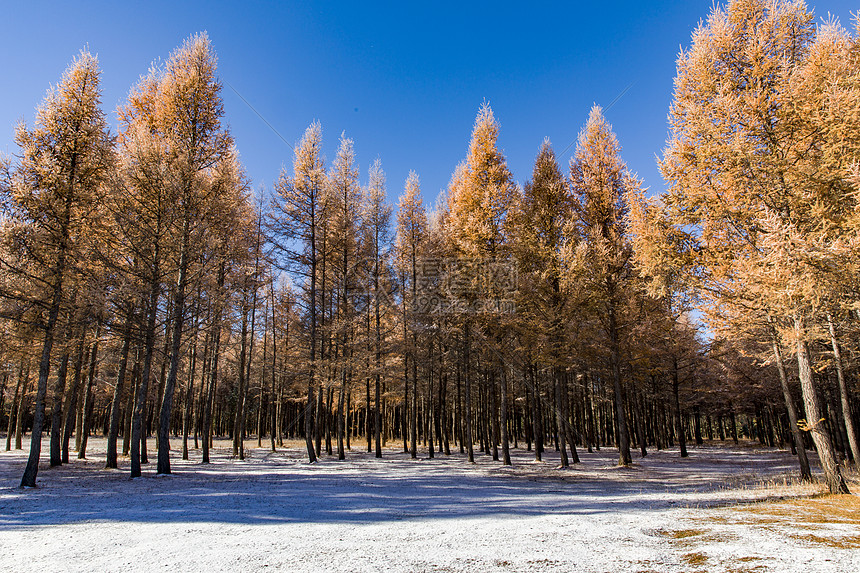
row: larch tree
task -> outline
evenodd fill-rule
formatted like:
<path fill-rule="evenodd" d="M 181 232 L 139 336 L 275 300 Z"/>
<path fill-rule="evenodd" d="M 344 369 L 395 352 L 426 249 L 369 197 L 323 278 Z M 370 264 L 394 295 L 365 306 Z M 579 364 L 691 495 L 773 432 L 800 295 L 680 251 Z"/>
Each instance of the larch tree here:
<path fill-rule="evenodd" d="M 169 445 L 169 432 L 173 400 L 182 353 L 182 340 L 194 247 L 203 238 L 209 213 L 217 199 L 211 183 L 210 173 L 218 163 L 234 153 L 231 135 L 222 125 L 223 108 L 220 96 L 221 85 L 216 76 L 217 60 L 207 35 L 203 33 L 191 37 L 174 52 L 166 64 L 161 82 L 158 107 L 158 128 L 166 141 L 176 193 L 174 199 L 180 212 L 176 237 L 178 243 L 176 267 L 176 282 L 173 288 L 169 369 L 160 406 L 157 473 L 170 474 Z"/>
<path fill-rule="evenodd" d="M 41 448 L 48 380 L 51 369 L 52 351 L 67 293 L 67 283 L 76 264 L 76 245 L 92 221 L 92 216 L 112 167 L 113 145 L 101 107 L 100 74 L 97 58 L 84 49 L 67 69 L 58 85 L 50 90 L 37 112 L 34 128 L 29 130 L 22 122 L 16 130 L 15 140 L 21 150 L 19 163 L 7 171 L 0 185 L 0 194 L 9 214 L 2 231 L 12 235 L 18 251 L 37 263 L 20 277 L 34 286 L 28 302 L 40 308 L 38 320 L 43 336 L 35 403 L 35 411 L 29 457 L 21 482 L 21 487 L 35 487 Z M 3 273 L 13 274 L 22 269 L 3 258 Z"/>
<path fill-rule="evenodd" d="M 404 191 L 400 198 L 397 215 L 396 250 L 397 263 L 404 279 L 402 299 L 403 309 L 404 383 L 404 419 L 409 419 L 409 428 L 408 435 L 404 430 L 404 437 L 411 435 L 410 452 L 412 458 L 417 458 L 417 334 L 415 318 L 409 308 L 416 309 L 418 292 L 417 277 L 420 259 L 423 258 L 428 229 L 427 213 L 421 197 L 420 182 L 417 174 L 411 170 L 407 178 Z M 412 384 L 412 407 L 409 406 L 409 364 L 411 364 Z"/>
<path fill-rule="evenodd" d="M 386 177 L 378 158 L 370 167 L 368 187 L 365 194 L 363 214 L 365 231 L 367 235 L 368 253 L 370 268 L 370 283 L 368 287 L 372 295 L 372 311 L 373 349 L 374 407 L 372 411 L 372 430 L 376 458 L 382 458 L 382 422 L 381 413 L 383 365 L 386 357 L 386 346 L 383 334 L 383 319 L 388 310 L 386 303 L 388 299 L 387 276 L 390 236 L 389 230 L 392 208 L 386 201 Z"/>
<path fill-rule="evenodd" d="M 849 391 L 844 370 L 846 365 L 840 347 L 839 319 L 848 316 L 857 299 L 855 262 L 857 255 L 858 230 L 855 217 L 860 203 L 853 174 L 860 161 L 860 91 L 860 37 L 851 35 L 834 20 L 820 26 L 803 62 L 792 71 L 788 86 L 791 106 L 787 114 L 790 122 L 799 132 L 814 134 L 800 139 L 792 154 L 792 179 L 797 190 L 791 210 L 809 213 L 803 223 L 783 222 L 781 228 L 790 238 L 794 247 L 794 259 L 803 261 L 797 267 L 807 288 L 806 298 L 826 323 L 838 383 L 843 422 L 851 456 L 857 465 L 860 461 L 860 445 L 850 406 Z"/>
<path fill-rule="evenodd" d="M 813 187 L 803 172 L 814 158 L 807 153 L 821 144 L 819 132 L 806 130 L 795 112 L 796 96 L 791 87 L 797 72 L 809 57 L 816 33 L 813 17 L 802 2 L 753 0 L 736 0 L 714 8 L 709 18 L 694 32 L 692 46 L 679 55 L 674 99 L 670 113 L 671 135 L 660 167 L 670 186 L 664 200 L 673 228 L 690 245 L 688 266 L 713 304 L 738 303 L 763 317 L 772 317 L 796 354 L 807 423 L 831 492 L 847 492 L 826 426 L 819 421 L 822 417 L 811 366 L 810 333 L 816 314 L 815 296 L 810 296 L 809 283 L 792 268 L 798 254 L 792 247 L 791 236 L 809 237 L 822 223 L 823 190 L 832 191 L 832 186 Z"/>
<path fill-rule="evenodd" d="M 620 146 L 600 108 L 595 105 L 585 126 L 580 133 L 575 154 L 570 163 L 570 184 L 573 195 L 577 229 L 581 239 L 577 247 L 576 266 L 601 315 L 600 320 L 609 344 L 609 362 L 614 390 L 617 432 L 619 447 L 619 465 L 631 464 L 629 435 L 622 379 L 622 305 L 628 297 L 632 280 L 632 252 L 626 219 L 628 192 L 640 187 L 640 183 L 628 170 L 620 155 Z"/>
<path fill-rule="evenodd" d="M 132 315 L 136 314 L 135 307 L 140 307 L 143 353 L 139 380 L 132 388 L 130 440 L 131 476 L 141 476 L 141 461 L 145 455 L 143 430 L 144 416 L 155 351 L 159 307 L 164 281 L 169 269 L 165 261 L 167 248 L 165 235 L 171 220 L 168 169 L 162 140 L 153 136 L 155 98 L 158 82 L 158 69 L 151 69 L 131 91 L 128 102 L 119 111 L 121 126 L 117 164 L 117 175 L 112 182 L 109 203 L 116 232 L 108 243 L 117 265 L 133 290 L 129 295 Z M 114 466 L 115 446 L 114 427 L 109 438 L 109 464 Z"/>
<path fill-rule="evenodd" d="M 518 303 L 518 312 L 521 318 L 521 345 L 532 347 L 534 358 L 553 370 L 553 383 L 560 381 L 560 370 L 566 367 L 564 356 L 566 303 L 571 297 L 563 289 L 565 270 L 564 252 L 570 249 L 568 228 L 573 216 L 573 203 L 568 183 L 560 169 L 549 140 L 544 140 L 535 160 L 531 181 L 527 182 L 511 216 L 514 236 L 513 246 L 520 272 L 520 289 Z M 541 462 L 543 446 L 541 418 L 538 414 L 541 400 L 539 382 L 536 377 L 531 377 L 533 434 L 535 438 L 535 459 Z M 569 466 L 566 450 L 561 450 L 562 467 Z M 557 412 L 561 413 L 560 404 L 556 404 Z"/>
<path fill-rule="evenodd" d="M 336 361 L 340 379 L 336 420 L 338 459 L 345 459 L 344 441 L 345 437 L 345 405 L 350 375 L 351 350 L 355 312 L 352 293 L 356 289 L 358 256 L 360 247 L 359 225 L 362 190 L 359 181 L 359 170 L 356 164 L 353 141 L 342 134 L 338 150 L 328 176 L 329 190 L 332 203 L 332 247 L 336 257 L 333 270 L 337 280 L 337 316 L 333 333 L 336 338 L 333 342 L 339 355 Z"/>
<path fill-rule="evenodd" d="M 503 153 L 498 147 L 499 125 L 488 102 L 484 102 L 476 118 L 465 163 L 448 198 L 452 239 L 461 256 L 469 267 L 486 268 L 484 263 L 495 265 L 502 261 L 507 261 L 510 253 L 508 216 L 516 199 L 517 191 Z M 490 350 L 493 354 L 493 378 L 500 377 L 499 419 L 493 410 L 491 417 L 494 428 L 500 429 L 504 465 L 510 465 L 507 416 L 508 396 L 506 366 L 495 351 Z M 490 300 L 500 295 L 493 281 L 478 281 L 475 285 L 477 294 Z M 505 329 L 488 315 L 484 320 L 495 342 L 499 343 Z M 494 459 L 499 459 L 493 430 L 493 445 Z M 496 387 L 494 379 L 488 389 L 495 395 Z"/>
<path fill-rule="evenodd" d="M 319 249 L 322 223 L 327 214 L 325 196 L 326 177 L 323 158 L 321 154 L 322 136 L 320 123 L 314 122 L 307 129 L 296 147 L 292 175 L 282 172 L 276 185 L 270 224 L 273 234 L 271 239 L 277 253 L 285 258 L 285 267 L 300 277 L 307 307 L 306 322 L 308 333 L 308 360 L 306 368 L 307 384 L 307 401 L 304 416 L 306 442 L 309 462 L 314 463 L 317 458 L 313 442 L 314 428 L 313 409 L 315 401 L 315 391 L 318 333 L 318 285 L 321 254 Z"/>

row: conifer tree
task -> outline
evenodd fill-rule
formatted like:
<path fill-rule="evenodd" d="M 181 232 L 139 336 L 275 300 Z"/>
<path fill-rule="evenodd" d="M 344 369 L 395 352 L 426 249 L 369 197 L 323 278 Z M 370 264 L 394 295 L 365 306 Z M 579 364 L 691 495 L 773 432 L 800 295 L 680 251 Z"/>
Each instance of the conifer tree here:
<path fill-rule="evenodd" d="M 629 288 L 632 278 L 631 246 L 626 225 L 627 194 L 641 185 L 630 173 L 620 156 L 620 147 L 611 127 L 605 120 L 600 107 L 594 107 L 584 128 L 580 133 L 575 154 L 570 163 L 571 188 L 574 195 L 574 208 L 581 240 L 577 265 L 586 284 L 585 288 L 591 293 L 600 309 L 600 321 L 609 342 L 609 361 L 614 390 L 619 450 L 619 465 L 631 464 L 630 444 L 621 371 L 622 307 L 630 292 Z"/>
<path fill-rule="evenodd" d="M 304 418 L 305 424 L 305 436 L 309 462 L 313 463 L 317 460 L 313 441 L 315 392 L 318 333 L 318 295 L 319 267 L 321 259 L 320 245 L 322 225 L 328 215 L 325 197 L 326 176 L 321 151 L 321 126 L 317 121 L 308 127 L 296 148 L 292 175 L 282 172 L 275 188 L 276 194 L 272 207 L 271 224 L 273 235 L 271 239 L 277 252 L 285 257 L 286 268 L 301 278 L 306 300 L 308 339 L 308 362 L 306 366 L 307 386 L 307 400 Z"/>
<path fill-rule="evenodd" d="M 554 380 L 559 380 L 559 371 L 566 366 L 564 359 L 566 342 L 565 332 L 566 304 L 572 296 L 562 288 L 566 271 L 564 253 L 571 248 L 568 230 L 573 216 L 573 204 L 569 186 L 561 171 L 549 141 L 545 139 L 535 160 L 532 178 L 525 186 L 511 218 L 514 231 L 513 248 L 520 271 L 520 296 L 518 300 L 518 312 L 522 318 L 521 333 L 523 347 L 531 345 L 536 359 L 553 370 Z M 532 419 L 536 460 L 541 461 L 543 444 L 539 411 L 541 399 L 538 377 L 532 388 Z M 562 467 L 568 466 L 567 454 L 565 450 L 562 454 Z"/>
<path fill-rule="evenodd" d="M 372 304 L 374 369 L 373 370 L 374 383 L 373 434 L 376 458 L 382 458 L 381 433 L 381 399 L 382 374 L 385 349 L 382 325 L 383 315 L 388 309 L 384 307 L 387 300 L 386 278 L 390 235 L 389 228 L 392 209 L 386 201 L 386 185 L 385 174 L 378 158 L 371 166 L 363 213 L 364 224 L 368 237 L 367 241 L 371 267 L 370 278 L 372 293 Z"/>
<path fill-rule="evenodd" d="M 411 170 L 406 180 L 404 192 L 400 197 L 397 218 L 396 250 L 398 267 L 405 278 L 402 297 L 403 309 L 403 339 L 405 369 L 404 390 L 404 419 L 409 411 L 409 435 L 411 436 L 410 451 L 412 458 L 417 458 L 417 336 L 415 318 L 408 308 L 417 306 L 417 276 L 420 259 L 424 254 L 428 224 L 426 211 L 420 193 L 420 182 L 417 174 Z M 412 368 L 412 406 L 408 406 L 409 394 L 408 366 L 410 363 Z M 411 330 L 411 342 L 408 338 Z"/>
<path fill-rule="evenodd" d="M 38 109 L 34 129 L 28 129 L 22 122 L 16 130 L 15 141 L 21 149 L 20 162 L 8 171 L 0 185 L 0 193 L 10 214 L 3 228 L 4 234 L 10 234 L 18 251 L 24 253 L 24 259 L 36 263 L 20 278 L 31 283 L 35 292 L 28 293 L 29 302 L 37 304 L 40 309 L 38 320 L 43 336 L 35 403 L 35 412 L 29 457 L 21 482 L 22 487 L 35 487 L 44 421 L 48 378 L 50 374 L 52 353 L 62 310 L 67 299 L 67 285 L 78 261 L 77 245 L 90 224 L 112 166 L 112 142 L 101 107 L 100 72 L 97 59 L 84 49 L 67 69 L 58 85 L 50 91 Z M 3 272 L 12 275 L 24 269 L 4 257 L 2 261 Z"/>
<path fill-rule="evenodd" d="M 449 219 L 453 242 L 468 267 L 482 267 L 487 263 L 495 265 L 501 260 L 506 260 L 510 253 L 508 217 L 516 199 L 517 191 L 503 154 L 498 148 L 497 142 L 500 127 L 488 103 L 484 102 L 476 118 L 465 163 L 455 174 L 448 199 Z M 495 394 L 495 377 L 501 381 L 499 420 L 494 410 L 491 415 L 491 424 L 500 430 L 504 465 L 510 465 L 507 416 L 508 396 L 504 364 L 499 364 L 499 354 L 489 349 L 493 356 L 490 361 L 493 365 L 493 379 L 489 390 Z M 477 294 L 490 300 L 499 295 L 492 281 L 485 281 L 483 287 L 475 283 Z M 493 343 L 499 345 L 505 330 L 488 317 L 482 317 L 492 332 Z M 498 459 L 495 431 L 492 441 L 494 459 Z M 481 272 L 469 272 L 477 280 Z"/>
<path fill-rule="evenodd" d="M 786 1 L 736 0 L 715 9 L 693 34 L 693 45 L 679 56 L 674 101 L 670 112 L 671 136 L 660 167 L 671 188 L 663 199 L 675 232 L 687 246 L 687 266 L 715 308 L 733 303 L 756 312 L 763 321 L 772 316 L 796 354 L 809 431 L 816 446 L 829 488 L 835 493 L 847 491 L 822 417 L 811 366 L 810 331 L 816 315 L 816 298 L 810 274 L 802 275 L 794 261 L 805 259 L 795 247 L 823 223 L 821 206 L 829 206 L 820 192 L 833 186 L 810 186 L 809 167 L 815 165 L 814 172 L 825 172 L 810 151 L 822 146 L 819 130 L 805 130 L 795 110 L 799 101 L 792 85 L 812 52 L 816 31 L 811 14 L 802 3 Z"/>
<path fill-rule="evenodd" d="M 337 258 L 334 269 L 337 276 L 338 300 L 338 313 L 335 330 L 335 344 L 340 355 L 338 363 L 340 379 L 336 420 L 338 459 L 345 459 L 344 443 L 345 437 L 345 406 L 350 367 L 349 363 L 352 353 L 350 349 L 354 319 L 353 292 L 356 286 L 356 261 L 360 246 L 359 226 L 360 206 L 362 201 L 358 167 L 355 162 L 354 142 L 342 134 L 338 151 L 331 168 L 328 179 L 333 214 L 332 229 L 333 249 Z"/>
<path fill-rule="evenodd" d="M 169 58 L 164 71 L 159 96 L 158 128 L 165 140 L 177 192 L 175 198 L 180 214 L 177 221 L 176 239 L 179 244 L 176 263 L 177 275 L 173 290 L 169 371 L 166 380 L 159 416 L 158 473 L 170 473 L 169 448 L 169 433 L 173 399 L 182 352 L 181 348 L 194 247 L 202 240 L 208 216 L 220 198 L 215 193 L 220 189 L 212 184 L 212 172 L 220 162 L 229 160 L 233 152 L 231 135 L 221 124 L 223 108 L 220 96 L 221 85 L 216 76 L 217 60 L 207 35 L 203 33 L 190 38 Z"/>

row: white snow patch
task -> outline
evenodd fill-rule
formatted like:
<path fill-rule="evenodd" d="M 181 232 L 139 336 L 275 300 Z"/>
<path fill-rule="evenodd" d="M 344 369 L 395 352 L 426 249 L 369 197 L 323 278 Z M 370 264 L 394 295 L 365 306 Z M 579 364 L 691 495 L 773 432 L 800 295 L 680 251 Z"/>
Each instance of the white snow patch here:
<path fill-rule="evenodd" d="M 128 459 L 121 470 L 103 470 L 104 440 L 90 439 L 90 460 L 77 460 L 58 468 L 41 467 L 37 489 L 18 489 L 27 450 L 0 454 L 0 570 L 104 571 L 151 570 L 160 566 L 186 572 L 251 571 L 267 568 L 294 571 L 709 571 L 740 570 L 761 565 L 773 571 L 860 571 L 860 551 L 792 542 L 792 530 L 765 529 L 725 519 L 734 503 L 810 495 L 821 488 L 797 483 L 796 460 L 787 452 L 747 444 L 740 447 L 716 444 L 690 449 L 690 457 L 681 460 L 676 449 L 651 453 L 628 468 L 616 467 L 617 451 L 579 452 L 583 463 L 559 470 L 557 453 L 548 450 L 542 463 L 534 462 L 531 452 L 512 450 L 514 468 L 506 468 L 477 451 L 475 465 L 460 454 L 413 461 L 398 448 L 387 449 L 382 460 L 355 448 L 343 462 L 324 455 L 316 465 L 304 462 L 302 443 L 276 452 L 248 447 L 246 461 L 232 460 L 226 443 L 217 443 L 209 465 L 200 464 L 200 451 L 192 451 L 190 462 L 172 458 L 173 479 L 155 479 L 154 463 L 147 465 L 143 479 L 128 479 Z M 859 535 L 857 524 L 830 525 L 832 535 Z M 709 534 L 676 540 L 672 532 L 702 529 L 705 523 Z"/>

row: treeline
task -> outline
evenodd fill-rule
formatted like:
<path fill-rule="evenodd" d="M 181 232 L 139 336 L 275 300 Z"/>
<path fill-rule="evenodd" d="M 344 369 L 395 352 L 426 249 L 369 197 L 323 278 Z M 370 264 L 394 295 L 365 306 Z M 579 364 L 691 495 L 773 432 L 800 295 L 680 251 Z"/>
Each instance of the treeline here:
<path fill-rule="evenodd" d="M 805 449 L 817 449 L 831 491 L 847 491 L 838 459 L 860 460 L 857 444 L 857 190 L 860 48 L 855 37 L 834 23 L 818 26 L 801 3 L 747 0 L 715 8 L 679 58 L 669 142 L 660 163 L 669 191 L 650 197 L 621 159 L 621 147 L 599 108 L 593 108 L 564 170 L 547 140 L 539 148 L 530 180 L 517 186 L 497 145 L 499 126 L 488 104 L 481 106 L 464 159 L 434 208 L 423 205 L 418 175 L 410 172 L 394 213 L 380 160 L 370 165 L 363 183 L 352 140 L 344 136 L 330 165 L 322 156 L 322 127 L 315 121 L 296 145 L 292 167 L 283 171 L 270 196 L 255 202 L 223 116 L 214 52 L 205 34 L 194 36 L 141 79 L 119 111 L 119 134 L 110 134 L 101 106 L 96 58 L 83 51 L 39 108 L 34 127 L 18 126 L 16 159 L 3 159 L 2 192 L 0 403 L 9 448 L 31 426 L 31 452 L 21 485 L 35 486 L 43 432 L 49 432 L 51 465 L 67 463 L 72 435 L 81 458 L 93 430 L 108 436 L 107 467 L 116 468 L 119 454 L 130 456 L 132 477 L 147 463 L 146 437 L 157 436 L 157 472 L 170 473 L 169 438 L 181 435 L 183 457 L 199 446 L 206 463 L 214 436 L 231 436 L 234 455 L 242 459 L 247 435 L 275 450 L 287 439 L 303 439 L 311 462 L 324 452 L 344 458 L 354 439 L 381 458 L 385 441 L 397 441 L 413 456 L 461 450 L 472 462 L 475 448 L 507 465 L 522 441 L 539 461 L 547 446 L 559 450 L 563 467 L 579 461 L 579 449 L 618 447 L 620 465 L 632 463 L 631 449 L 678 447 L 685 457 L 688 440 L 753 438 L 772 446 L 790 443 L 805 479 L 811 477 Z"/>

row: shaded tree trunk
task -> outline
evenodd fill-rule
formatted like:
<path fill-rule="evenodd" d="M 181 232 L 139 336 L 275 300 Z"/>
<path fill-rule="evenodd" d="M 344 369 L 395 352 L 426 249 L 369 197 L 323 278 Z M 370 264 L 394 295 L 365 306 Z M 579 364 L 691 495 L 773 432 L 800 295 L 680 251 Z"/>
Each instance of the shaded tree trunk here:
<path fill-rule="evenodd" d="M 117 451 L 117 443 L 120 421 L 120 411 L 131 341 L 131 322 L 133 315 L 133 310 L 129 309 L 126 313 L 123 331 L 123 340 L 115 387 L 111 404 L 110 419 L 107 442 L 106 468 L 113 469 L 118 468 Z"/>
<path fill-rule="evenodd" d="M 834 323 L 830 314 L 827 317 L 831 341 L 837 373 L 838 384 L 840 393 L 840 400 L 843 420 L 851 455 L 855 465 L 860 465 L 860 449 L 851 411 L 851 406 L 847 386 L 843 369 L 843 364 L 840 349 L 838 342 Z"/>
<path fill-rule="evenodd" d="M 96 331 L 95 338 L 91 351 L 90 362 L 84 402 L 81 409 L 82 413 L 81 435 L 80 446 L 78 449 L 78 459 L 85 459 L 91 419 L 94 406 L 93 388 L 96 382 L 96 369 L 97 365 L 99 341 L 101 333 L 101 325 L 99 324 Z"/>
<path fill-rule="evenodd" d="M 682 419 L 679 395 L 679 381 L 677 360 L 673 355 L 672 388 L 674 403 L 674 418 L 677 438 L 680 450 L 680 455 L 682 458 L 688 456 L 686 445 L 685 429 L 683 424 Z"/>
<path fill-rule="evenodd" d="M 774 355 L 780 379 L 781 387 L 788 414 L 793 443 L 797 454 L 801 473 L 801 479 L 805 481 L 810 481 L 812 477 L 808 459 L 805 448 L 801 431 L 798 425 L 798 418 L 794 400 L 791 394 L 788 382 L 788 378 L 783 360 L 781 349 L 775 333 L 772 340 Z"/>

